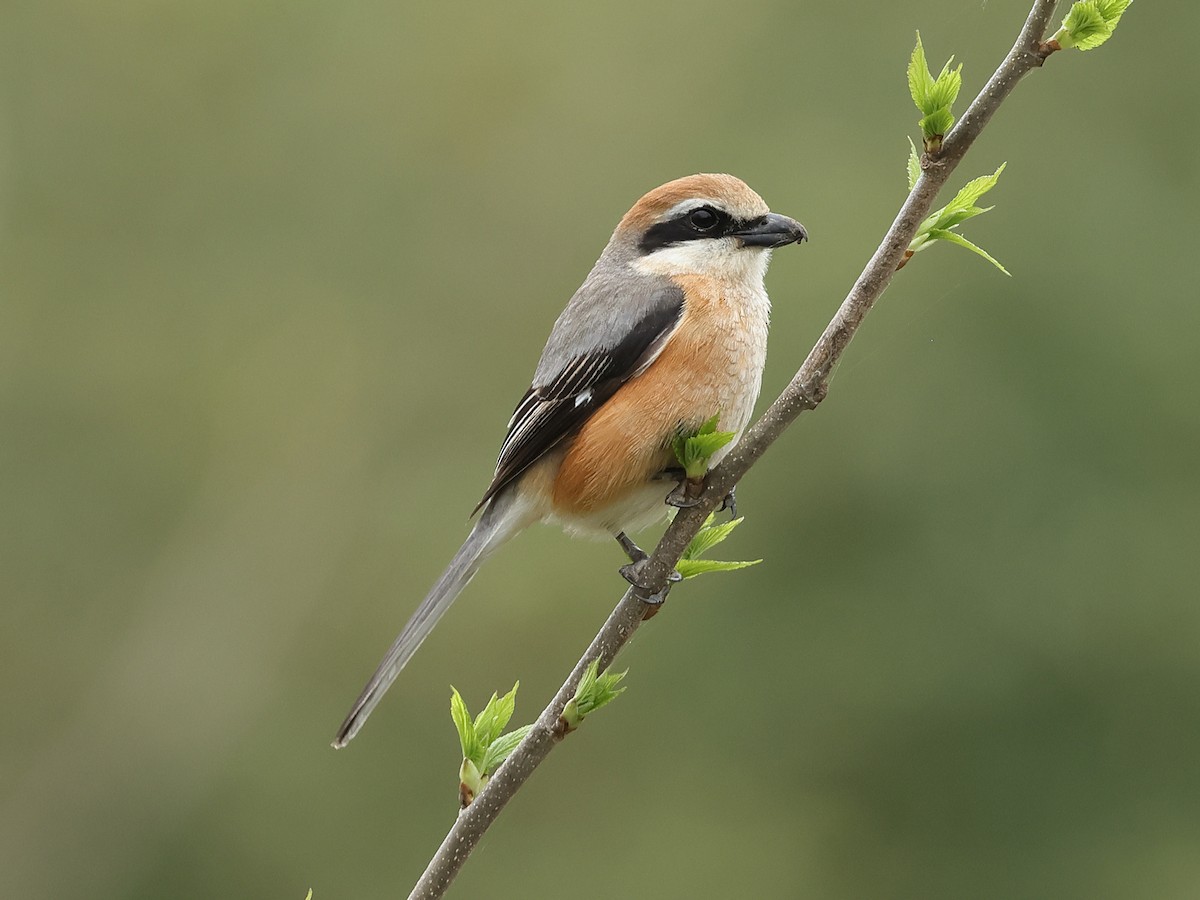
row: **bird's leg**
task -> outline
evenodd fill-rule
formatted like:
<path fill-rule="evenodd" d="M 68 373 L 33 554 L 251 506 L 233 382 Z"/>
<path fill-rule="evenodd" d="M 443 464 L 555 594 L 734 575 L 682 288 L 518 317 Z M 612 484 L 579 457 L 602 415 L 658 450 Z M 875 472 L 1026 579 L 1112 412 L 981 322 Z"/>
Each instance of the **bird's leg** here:
<path fill-rule="evenodd" d="M 623 532 L 620 532 L 614 537 L 633 564 L 641 562 L 648 558 L 648 554 Z"/>
<path fill-rule="evenodd" d="M 618 569 L 622 577 L 638 590 L 637 597 L 653 608 L 645 617 L 650 618 L 660 605 L 664 602 L 672 584 L 682 580 L 682 575 L 674 570 L 668 577 L 668 584 L 659 591 L 652 593 L 642 582 L 640 577 L 650 556 L 622 531 L 615 536 L 618 543 L 629 557 L 632 562 Z"/>

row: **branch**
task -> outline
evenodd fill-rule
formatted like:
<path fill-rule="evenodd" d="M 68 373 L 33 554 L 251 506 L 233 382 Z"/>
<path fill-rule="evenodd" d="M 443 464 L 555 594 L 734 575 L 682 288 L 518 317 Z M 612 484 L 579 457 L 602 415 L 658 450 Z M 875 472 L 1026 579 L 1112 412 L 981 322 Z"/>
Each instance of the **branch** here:
<path fill-rule="evenodd" d="M 940 150 L 922 157 L 922 173 L 875 253 L 789 385 L 718 466 L 709 473 L 697 506 L 678 512 L 642 571 L 644 595 L 665 589 L 671 572 L 707 517 L 769 447 L 803 411 L 815 409 L 824 398 L 835 366 L 864 318 L 890 282 L 918 228 L 931 209 L 934 198 L 997 109 L 1023 76 L 1040 66 L 1054 48 L 1041 42 L 1056 4 L 1054 0 L 1036 0 L 1011 51 L 945 139 Z M 410 900 L 440 899 L 474 848 L 505 806 L 563 736 L 557 720 L 588 665 L 596 658 L 605 670 L 643 621 L 648 609 L 637 588 L 629 588 L 533 728 L 469 806 L 463 810 L 410 895 Z"/>

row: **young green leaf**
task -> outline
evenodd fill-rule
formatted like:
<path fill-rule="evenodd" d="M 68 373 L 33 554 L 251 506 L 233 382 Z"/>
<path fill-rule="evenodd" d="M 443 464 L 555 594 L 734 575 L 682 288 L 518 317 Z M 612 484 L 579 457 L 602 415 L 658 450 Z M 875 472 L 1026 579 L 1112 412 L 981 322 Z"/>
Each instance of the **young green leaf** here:
<path fill-rule="evenodd" d="M 993 264 L 1006 275 L 1011 274 L 988 253 L 953 230 L 966 221 L 991 209 L 978 207 L 975 202 L 995 186 L 1006 164 L 1002 164 L 993 174 L 976 178 L 963 187 L 948 204 L 930 215 L 921 225 L 909 246 L 910 256 L 940 240 L 959 245 L 976 253 Z"/>
<path fill-rule="evenodd" d="M 476 736 L 475 728 L 464 701 L 458 691 L 452 685 L 451 708 L 451 714 L 458 734 L 464 759 L 472 759 L 481 752 Z"/>
<path fill-rule="evenodd" d="M 966 184 L 955 196 L 945 208 L 949 210 L 959 210 L 969 208 L 996 185 L 1006 166 L 1003 162 L 993 174 L 975 178 Z"/>
<path fill-rule="evenodd" d="M 689 544 L 683 554 L 682 559 L 697 559 L 709 550 L 725 540 L 744 519 L 744 516 L 714 525 L 715 515 L 710 515 L 706 520 L 705 524 Z"/>
<path fill-rule="evenodd" d="M 947 229 L 952 228 L 976 216 L 991 210 L 993 207 L 982 208 L 973 206 L 961 209 L 951 209 L 947 208 L 936 224 L 938 228 L 943 228 Z"/>
<path fill-rule="evenodd" d="M 910 191 L 913 190 L 921 173 L 920 159 L 913 141 L 909 137 L 910 150 L 910 154 L 907 161 L 907 167 L 908 187 Z"/>
<path fill-rule="evenodd" d="M 597 658 L 591 662 L 583 674 L 574 694 L 574 699 L 578 699 L 581 695 L 589 693 L 594 687 L 598 674 L 598 668 L 599 662 Z"/>
<path fill-rule="evenodd" d="M 451 715 L 458 732 L 463 755 L 459 773 L 459 787 L 460 801 L 465 809 L 486 784 L 489 777 L 512 752 L 533 726 L 524 726 L 506 734 L 501 734 L 514 713 L 516 696 L 519 685 L 518 681 L 512 689 L 502 697 L 494 693 L 482 711 L 472 720 L 466 705 L 458 691 L 452 687 L 451 704 Z"/>
<path fill-rule="evenodd" d="M 498 694 L 494 692 L 482 711 L 474 717 L 473 728 L 476 738 L 477 745 L 481 748 L 485 748 L 490 741 L 491 731 L 498 701 Z"/>
<path fill-rule="evenodd" d="M 926 115 L 919 120 L 918 124 L 922 131 L 927 145 L 932 144 L 931 149 L 937 149 L 940 145 L 940 140 L 953 127 L 954 117 L 948 108 L 936 109 L 931 113 Z"/>
<path fill-rule="evenodd" d="M 953 55 L 944 65 L 935 79 L 928 66 L 922 42 L 918 31 L 916 45 L 910 59 L 908 70 L 908 82 L 911 96 L 922 117 L 919 121 L 926 149 L 931 152 L 940 149 L 942 139 L 952 126 L 955 120 L 951 110 L 962 85 L 961 64 L 952 70 Z"/>
<path fill-rule="evenodd" d="M 515 708 L 515 699 L 519 684 L 519 680 L 510 692 L 499 698 L 495 692 L 485 708 L 475 719 L 474 728 L 478 744 L 485 749 L 499 736 L 513 715 Z"/>
<path fill-rule="evenodd" d="M 928 105 L 928 98 L 933 89 L 934 81 L 929 70 L 920 36 L 918 30 L 916 46 L 911 56 L 907 74 L 910 93 L 916 107 L 923 112 Z"/>
<path fill-rule="evenodd" d="M 616 689 L 616 685 L 626 676 L 628 670 L 616 673 L 608 672 L 598 674 L 599 659 L 592 661 L 574 697 L 580 716 L 584 717 L 609 703 L 623 692 L 625 688 Z"/>
<path fill-rule="evenodd" d="M 487 749 L 482 759 L 481 771 L 485 776 L 490 777 L 516 748 L 533 727 L 532 724 L 519 727 L 513 731 L 498 737 Z"/>
<path fill-rule="evenodd" d="M 716 414 L 700 426 L 693 435 L 680 435 L 675 438 L 672 445 L 676 457 L 689 479 L 700 479 L 707 473 L 709 460 L 715 452 L 730 443 L 736 437 L 736 432 L 721 432 L 715 431 L 720 414 Z"/>
<path fill-rule="evenodd" d="M 692 458 L 706 460 L 718 450 L 728 444 L 735 437 L 735 432 L 717 432 L 706 434 L 700 434 L 688 439 L 688 456 Z"/>
<path fill-rule="evenodd" d="M 1115 28 L 1123 14 L 1131 4 L 1133 0 L 1097 0 L 1098 7 L 1102 14 L 1112 27 Z"/>
<path fill-rule="evenodd" d="M 585 670 L 573 697 L 565 706 L 560 716 L 559 725 L 562 734 L 569 733 L 579 727 L 586 716 L 609 703 L 626 690 L 615 686 L 626 676 L 628 670 L 617 673 L 598 674 L 599 659 L 594 659 Z"/>
<path fill-rule="evenodd" d="M 702 527 L 686 548 L 676 568 L 685 579 L 712 572 L 736 570 L 758 564 L 763 560 L 743 561 L 724 561 L 699 559 L 703 554 L 726 539 L 744 519 L 740 517 L 714 526 L 715 514 L 710 514 Z"/>
<path fill-rule="evenodd" d="M 1007 269 L 993 257 L 981 248 L 959 234 L 945 229 L 934 229 L 931 236 L 936 240 L 945 240 L 972 251 L 985 259 L 1006 275 L 1011 276 Z"/>
<path fill-rule="evenodd" d="M 1049 43 L 1063 49 L 1076 48 L 1082 51 L 1090 50 L 1100 46 L 1109 39 L 1132 0 L 1080 0 L 1071 7 L 1060 28 L 1054 35 Z"/>
<path fill-rule="evenodd" d="M 928 94 L 928 101 L 929 109 L 949 109 L 956 100 L 961 88 L 962 78 L 961 74 L 962 64 L 951 71 L 950 66 L 953 61 L 952 55 L 939 74 Z"/>
<path fill-rule="evenodd" d="M 677 566 L 677 570 L 685 580 L 709 573 L 732 571 L 746 568 L 762 563 L 762 559 L 743 561 L 731 561 L 696 559 L 690 560 L 681 560 Z"/>

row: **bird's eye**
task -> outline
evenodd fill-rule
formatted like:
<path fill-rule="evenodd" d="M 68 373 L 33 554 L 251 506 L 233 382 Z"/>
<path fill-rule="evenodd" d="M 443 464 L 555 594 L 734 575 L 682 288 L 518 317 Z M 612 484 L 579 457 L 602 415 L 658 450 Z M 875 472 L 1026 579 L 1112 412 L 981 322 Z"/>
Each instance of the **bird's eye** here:
<path fill-rule="evenodd" d="M 689 224 L 698 231 L 705 232 L 710 231 L 718 225 L 719 221 L 719 216 L 711 209 L 707 207 L 701 207 L 692 211 L 688 216 Z"/>

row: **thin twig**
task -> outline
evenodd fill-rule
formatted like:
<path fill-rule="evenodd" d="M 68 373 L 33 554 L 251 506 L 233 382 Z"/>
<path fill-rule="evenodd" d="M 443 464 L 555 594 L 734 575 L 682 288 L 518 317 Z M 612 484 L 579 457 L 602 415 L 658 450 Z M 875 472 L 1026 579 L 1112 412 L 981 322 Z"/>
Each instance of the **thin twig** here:
<path fill-rule="evenodd" d="M 1040 65 L 1053 49 L 1041 42 L 1056 5 L 1055 0 L 1036 0 L 1013 48 L 943 142 L 941 151 L 922 157 L 922 173 L 876 251 L 791 382 L 716 469 L 709 473 L 698 505 L 680 512 L 666 531 L 641 574 L 644 588 L 652 592 L 666 588 L 668 577 L 709 514 L 800 413 L 816 408 L 826 395 L 833 370 L 861 322 L 888 285 L 937 194 L 988 121 L 1021 78 Z M 601 670 L 606 669 L 643 620 L 647 607 L 630 587 L 533 728 L 469 806 L 463 810 L 410 895 L 410 900 L 440 899 L 474 848 L 505 806 L 562 737 L 557 721 L 589 663 L 599 657 Z"/>

